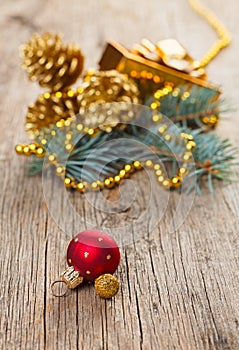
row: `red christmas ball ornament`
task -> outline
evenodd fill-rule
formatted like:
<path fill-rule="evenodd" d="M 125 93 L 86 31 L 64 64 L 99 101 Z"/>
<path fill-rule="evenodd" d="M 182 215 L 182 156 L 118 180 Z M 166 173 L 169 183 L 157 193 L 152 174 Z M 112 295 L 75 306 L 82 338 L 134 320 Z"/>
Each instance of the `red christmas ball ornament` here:
<path fill-rule="evenodd" d="M 119 248 L 115 241 L 110 236 L 105 233 L 101 231 L 95 230 L 88 230 L 79 233 L 73 238 L 69 244 L 67 251 L 67 259 L 68 265 L 73 267 L 75 271 L 78 271 L 80 275 L 87 281 L 93 282 L 98 277 L 104 274 L 113 274 L 117 268 L 119 264 L 120 258 L 120 253 Z"/>
<path fill-rule="evenodd" d="M 94 230 L 89 230 L 78 233 L 69 244 L 67 251 L 67 258 L 68 266 L 61 276 L 61 280 L 57 280 L 51 284 L 52 290 L 54 296 L 62 296 L 66 295 L 67 287 L 64 292 L 57 293 L 53 291 L 56 284 L 63 284 L 71 289 L 75 288 L 83 282 L 83 280 L 94 282 L 94 286 L 97 294 L 104 298 L 112 298 L 118 291 L 119 287 L 119 283 L 116 277 L 112 275 L 118 267 L 120 259 L 120 253 L 119 248 L 115 241 L 108 235 L 102 231 Z"/>

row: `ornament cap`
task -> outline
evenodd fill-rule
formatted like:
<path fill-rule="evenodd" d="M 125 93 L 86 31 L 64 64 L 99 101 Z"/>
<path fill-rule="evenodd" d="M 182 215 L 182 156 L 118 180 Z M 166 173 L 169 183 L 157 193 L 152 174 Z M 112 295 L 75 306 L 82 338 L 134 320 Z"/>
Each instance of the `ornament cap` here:
<path fill-rule="evenodd" d="M 68 266 L 64 272 L 63 272 L 61 276 L 61 280 L 66 284 L 68 288 L 73 289 L 77 287 L 77 286 L 83 282 L 83 278 L 78 271 L 75 270 L 73 266 Z"/>
<path fill-rule="evenodd" d="M 56 297 L 62 297 L 66 296 L 68 289 L 73 289 L 83 282 L 83 277 L 81 276 L 80 275 L 78 271 L 74 270 L 73 266 L 70 266 L 63 272 L 61 276 L 61 280 L 57 280 L 52 283 L 51 286 L 52 294 Z M 65 288 L 59 292 L 55 292 L 55 286 L 57 285 L 59 286 L 60 284 L 65 286 Z"/>

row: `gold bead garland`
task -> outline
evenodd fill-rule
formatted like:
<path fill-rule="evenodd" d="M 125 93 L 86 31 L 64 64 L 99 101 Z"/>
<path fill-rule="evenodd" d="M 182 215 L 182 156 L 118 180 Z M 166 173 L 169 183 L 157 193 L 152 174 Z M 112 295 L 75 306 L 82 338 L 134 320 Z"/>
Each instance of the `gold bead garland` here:
<path fill-rule="evenodd" d="M 43 147 L 38 144 L 33 143 L 33 144 L 28 145 L 24 144 L 18 144 L 15 148 L 15 150 L 18 155 L 22 155 L 29 156 L 33 154 L 37 157 L 39 158 L 43 158 L 46 154 L 46 153 Z"/>
<path fill-rule="evenodd" d="M 196 0 L 188 0 L 189 3 L 193 9 L 195 11 L 201 16 L 206 19 L 210 26 L 215 29 L 218 35 L 218 38 L 212 46 L 206 53 L 202 59 L 197 62 L 198 67 L 204 67 L 208 65 L 221 50 L 229 45 L 231 41 L 230 33 L 227 30 L 224 24 L 216 17 L 214 13 L 207 8 L 202 5 L 200 1 Z"/>
<path fill-rule="evenodd" d="M 96 180 L 89 184 L 84 181 L 76 183 L 74 179 L 65 176 L 66 172 L 66 168 L 58 163 L 57 157 L 55 153 L 50 154 L 46 153 L 45 148 L 39 144 L 33 143 L 29 145 L 20 144 L 16 146 L 16 154 L 29 156 L 33 154 L 40 158 L 46 156 L 49 164 L 55 166 L 56 175 L 60 176 L 63 180 L 66 188 L 72 188 L 77 190 L 78 192 L 83 193 L 88 190 L 98 191 L 104 188 L 110 189 L 119 184 L 133 173 L 136 171 L 143 169 L 144 166 L 155 171 L 158 183 L 167 189 L 180 187 L 182 185 L 183 179 L 189 173 L 185 163 L 189 162 L 192 158 L 192 152 L 196 144 L 192 136 L 184 132 L 179 135 L 185 142 L 185 151 L 182 156 L 183 166 L 178 169 L 177 174 L 170 178 L 166 177 L 163 170 L 159 164 L 153 162 L 153 160 L 149 159 L 143 162 L 136 160 L 131 164 L 126 164 L 116 175 L 105 178 L 103 181 Z M 70 118 L 68 119 L 59 121 L 57 126 L 58 128 L 74 126 L 75 130 L 81 132 L 82 130 L 91 137 L 93 137 L 95 130 L 87 128 L 82 124 L 74 121 Z M 67 132 L 65 136 L 65 146 L 71 145 L 66 151 L 71 152 L 73 149 L 73 144 L 71 144 L 72 132 Z M 171 139 L 171 135 L 165 134 L 167 131 L 167 125 L 163 125 L 158 128 L 158 134 L 165 137 L 163 139 Z M 159 123 L 162 118 L 162 114 L 152 114 L 152 121 L 155 123 Z"/>

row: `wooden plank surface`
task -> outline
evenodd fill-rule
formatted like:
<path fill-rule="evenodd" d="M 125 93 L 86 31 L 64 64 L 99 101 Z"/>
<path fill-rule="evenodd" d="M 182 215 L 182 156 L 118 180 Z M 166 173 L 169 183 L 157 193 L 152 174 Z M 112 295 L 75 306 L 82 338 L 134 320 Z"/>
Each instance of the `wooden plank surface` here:
<path fill-rule="evenodd" d="M 214 197 L 205 187 L 203 197 L 196 196 L 190 212 L 183 225 L 173 232 L 169 231 L 179 198 L 177 194 L 170 196 L 166 210 L 160 221 L 157 216 L 166 195 L 153 188 L 151 205 L 149 201 L 150 186 L 146 174 L 138 174 L 122 186 L 121 194 L 116 191 L 102 193 L 108 201 L 106 213 L 98 208 L 103 197 L 93 194 L 86 198 L 71 193 L 68 199 L 72 206 L 65 204 L 65 193 L 60 190 L 62 183 L 45 178 L 43 187 L 40 176 L 25 178 L 23 166 L 28 161 L 14 154 L 14 144 L 26 141 L 23 124 L 26 107 L 36 98 L 41 89 L 29 82 L 19 67 L 18 48 L 35 31 L 55 30 L 64 33 L 66 40 L 78 42 L 86 56 L 86 67 L 96 66 L 106 40 L 113 39 L 130 47 L 144 36 L 154 41 L 167 37 L 176 37 L 189 49 L 193 56 L 200 57 L 215 39 L 215 34 L 202 19 L 192 12 L 185 0 L 118 1 L 114 0 L 72 0 L 67 2 L 59 0 L 7 0 L 0 3 L 0 30 L 1 36 L 0 91 L 1 135 L 0 151 L 1 183 L 0 211 L 1 215 L 0 266 L 0 349 L 84 349 L 103 350 L 130 349 L 228 349 L 232 350 L 239 349 L 239 286 L 238 183 L 228 186 L 217 184 Z M 65 254 L 67 245 L 72 233 L 80 231 L 90 226 L 103 227 L 114 235 L 114 229 L 123 226 L 124 235 L 120 237 L 122 258 L 117 274 L 121 283 L 121 288 L 116 298 L 108 301 L 102 300 L 96 296 L 92 286 L 87 285 L 72 293 L 66 298 L 53 298 L 50 291 L 50 284 L 65 267 Z M 222 85 L 231 105 L 237 109 L 239 73 L 238 69 L 239 39 L 238 19 L 239 3 L 234 0 L 204 0 L 224 21 L 233 35 L 233 44 L 211 63 L 208 72 L 211 80 Z M 236 146 L 239 140 L 237 112 L 232 111 L 216 131 L 223 137 L 230 137 Z M 147 219 L 140 222 L 137 218 L 145 211 Z M 156 217 L 156 225 L 150 232 L 149 228 Z M 110 208 L 117 213 L 109 213 Z"/>

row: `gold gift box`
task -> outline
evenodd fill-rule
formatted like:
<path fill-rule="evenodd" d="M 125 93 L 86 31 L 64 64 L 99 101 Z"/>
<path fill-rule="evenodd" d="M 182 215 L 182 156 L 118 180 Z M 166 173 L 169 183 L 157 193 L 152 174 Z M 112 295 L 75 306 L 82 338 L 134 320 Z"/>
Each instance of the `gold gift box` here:
<path fill-rule="evenodd" d="M 108 70 L 115 69 L 120 72 L 126 74 L 137 81 L 143 97 L 152 93 L 164 86 L 164 84 L 171 84 L 175 87 L 180 85 L 189 90 L 195 85 L 202 88 L 215 91 L 215 99 L 219 97 L 221 92 L 220 87 L 209 82 L 208 81 L 205 74 L 200 77 L 196 77 L 185 72 L 167 66 L 161 62 L 160 63 L 143 57 L 138 54 L 131 51 L 119 44 L 114 42 L 108 42 L 101 58 L 99 64 L 101 70 Z"/>

